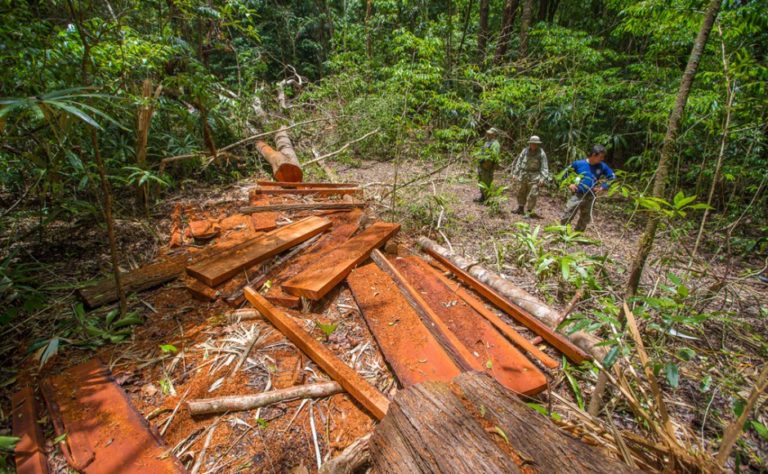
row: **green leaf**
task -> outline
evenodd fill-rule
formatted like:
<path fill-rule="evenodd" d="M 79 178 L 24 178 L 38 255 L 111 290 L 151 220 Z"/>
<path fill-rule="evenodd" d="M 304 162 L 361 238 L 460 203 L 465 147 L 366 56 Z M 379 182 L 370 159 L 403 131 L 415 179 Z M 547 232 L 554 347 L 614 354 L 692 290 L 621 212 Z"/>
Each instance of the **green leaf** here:
<path fill-rule="evenodd" d="M 20 437 L 10 436 L 0 436 L 0 451 L 13 452 L 17 443 L 20 441 Z"/>
<path fill-rule="evenodd" d="M 712 381 L 712 377 L 709 375 L 705 375 L 702 379 L 700 383 L 699 388 L 702 393 L 709 391 Z"/>
<path fill-rule="evenodd" d="M 678 350 L 678 356 L 682 359 L 686 361 L 689 361 L 695 357 L 696 353 L 693 349 L 685 347 Z"/>
<path fill-rule="evenodd" d="M 46 103 L 51 106 L 58 108 L 78 118 L 87 124 L 102 131 L 102 127 L 90 116 L 83 111 L 75 107 L 62 102 L 54 101 L 47 101 Z"/>
<path fill-rule="evenodd" d="M 176 353 L 179 351 L 178 350 L 174 345 L 170 344 L 164 344 L 159 346 L 162 352 L 165 353 Z"/>
<path fill-rule="evenodd" d="M 486 363 L 486 367 L 489 371 L 490 370 L 493 368 L 493 364 L 491 359 L 488 359 Z"/>
<path fill-rule="evenodd" d="M 509 444 L 509 440 L 507 435 L 506 434 L 499 426 L 494 426 L 493 431 L 503 438 L 507 444 Z"/>
<path fill-rule="evenodd" d="M 617 359 L 619 352 L 619 346 L 614 346 L 609 352 L 604 359 L 603 362 L 604 367 L 607 369 L 611 368 Z"/>
<path fill-rule="evenodd" d="M 47 345 L 42 353 L 40 357 L 40 369 L 48 362 L 48 360 L 52 357 L 58 352 L 59 348 L 59 343 L 60 341 L 58 337 L 54 337 L 49 340 Z"/>
<path fill-rule="evenodd" d="M 677 365 L 673 363 L 667 363 L 664 367 L 666 377 L 668 382 L 673 388 L 677 388 L 679 384 L 679 369 Z"/>
<path fill-rule="evenodd" d="M 738 398 L 736 399 L 735 399 L 732 406 L 733 412 L 738 418 L 743 412 L 746 405 L 746 403 L 743 399 L 739 398 Z"/>
<path fill-rule="evenodd" d="M 338 323 L 326 324 L 322 324 L 324 323 L 317 322 L 317 325 L 325 335 L 327 340 L 333 333 L 337 328 L 338 327 Z"/>
<path fill-rule="evenodd" d="M 52 443 L 54 445 L 58 444 L 65 441 L 67 439 L 68 433 L 64 433 L 60 435 L 56 437 L 55 437 Z"/>
<path fill-rule="evenodd" d="M 756 420 L 752 420 L 750 423 L 751 426 L 758 434 L 761 437 L 766 441 L 768 441 L 768 427 L 761 423 Z"/>

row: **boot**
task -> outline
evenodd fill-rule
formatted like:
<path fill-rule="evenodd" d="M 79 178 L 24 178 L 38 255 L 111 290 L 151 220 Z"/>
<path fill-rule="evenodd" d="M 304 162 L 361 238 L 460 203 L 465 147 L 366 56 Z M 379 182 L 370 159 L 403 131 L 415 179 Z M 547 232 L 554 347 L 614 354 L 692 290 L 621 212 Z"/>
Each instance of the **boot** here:
<path fill-rule="evenodd" d="M 523 206 L 519 206 L 514 212 L 516 214 L 524 215 L 524 208 Z"/>

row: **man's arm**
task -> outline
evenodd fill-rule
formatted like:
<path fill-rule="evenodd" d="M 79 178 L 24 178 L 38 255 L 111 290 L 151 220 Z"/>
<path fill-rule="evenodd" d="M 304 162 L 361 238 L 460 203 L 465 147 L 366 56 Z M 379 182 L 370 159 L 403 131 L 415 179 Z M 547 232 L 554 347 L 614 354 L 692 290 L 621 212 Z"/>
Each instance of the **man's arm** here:
<path fill-rule="evenodd" d="M 602 183 L 602 189 L 605 190 L 609 189 L 612 181 L 616 179 L 616 176 L 613 170 L 606 164 L 603 162 L 601 163 L 606 182 Z"/>
<path fill-rule="evenodd" d="M 549 179 L 548 160 L 545 151 L 541 148 L 541 161 L 540 176 L 540 180 L 543 181 Z"/>

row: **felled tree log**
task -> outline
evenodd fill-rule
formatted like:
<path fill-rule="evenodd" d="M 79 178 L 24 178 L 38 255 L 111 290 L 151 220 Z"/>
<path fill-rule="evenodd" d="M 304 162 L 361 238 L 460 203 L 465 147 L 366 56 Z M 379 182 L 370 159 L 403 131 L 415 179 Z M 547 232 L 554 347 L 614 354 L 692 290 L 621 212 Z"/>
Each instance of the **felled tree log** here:
<path fill-rule="evenodd" d="M 257 149 L 267 162 L 271 165 L 274 177 L 277 181 L 298 182 L 302 181 L 303 175 L 301 167 L 297 159 L 292 159 L 279 151 L 275 150 L 266 143 L 262 141 L 257 141 L 256 144 Z"/>
<path fill-rule="evenodd" d="M 451 252 L 428 238 L 422 236 L 417 240 L 420 246 L 438 254 L 450 261 L 460 268 L 464 270 L 479 281 L 492 288 L 504 297 L 521 307 L 551 327 L 554 327 L 559 319 L 559 313 L 534 296 L 522 289 L 503 279 L 498 275 Z M 602 341 L 597 337 L 582 330 L 567 336 L 573 343 L 599 360 L 602 360 L 605 350 L 602 346 L 596 346 Z"/>
<path fill-rule="evenodd" d="M 277 150 L 284 155 L 293 162 L 298 165 L 299 161 L 294 149 L 293 145 L 287 132 L 287 128 L 283 125 L 275 135 L 275 142 Z"/>
<path fill-rule="evenodd" d="M 587 444 L 558 429 L 551 421 L 536 412 L 485 374 L 474 372 L 460 374 L 451 384 L 431 382 L 416 385 L 398 393 L 391 405 L 388 414 L 377 427 L 370 441 L 371 462 L 374 472 L 444 472 L 459 473 L 500 472 L 516 473 L 521 472 L 614 473 L 637 472 L 619 461 L 610 457 L 599 448 Z"/>
<path fill-rule="evenodd" d="M 214 414 L 220 413 L 249 410 L 287 401 L 308 398 L 320 398 L 344 392 L 340 384 L 332 381 L 277 390 L 251 395 L 240 395 L 206 399 L 191 400 L 187 402 L 188 409 L 192 415 Z"/>

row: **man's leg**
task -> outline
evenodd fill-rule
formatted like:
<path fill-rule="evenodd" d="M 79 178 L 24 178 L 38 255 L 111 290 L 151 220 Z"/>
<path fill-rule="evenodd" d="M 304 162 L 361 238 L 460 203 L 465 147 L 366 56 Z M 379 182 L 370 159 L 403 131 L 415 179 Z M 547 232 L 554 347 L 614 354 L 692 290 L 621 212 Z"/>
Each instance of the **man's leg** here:
<path fill-rule="evenodd" d="M 530 183 L 523 177 L 519 182 L 519 186 L 517 196 L 517 203 L 518 207 L 516 212 L 523 213 L 525 209 L 527 199 L 529 194 L 531 190 Z"/>
<path fill-rule="evenodd" d="M 488 165 L 481 162 L 478 166 L 478 179 L 479 183 L 483 184 L 486 188 L 490 188 L 493 178 L 493 167 Z M 480 202 L 485 201 L 487 197 L 485 189 L 481 187 Z"/>
<path fill-rule="evenodd" d="M 594 205 L 595 198 L 593 193 L 587 193 L 584 197 L 581 204 L 579 208 L 579 218 L 577 223 L 574 229 L 577 231 L 583 232 L 591 221 L 591 217 Z"/>
<path fill-rule="evenodd" d="M 583 198 L 573 193 L 567 202 L 565 210 L 562 216 L 560 221 L 561 225 L 565 225 L 571 222 L 580 205 Z"/>
<path fill-rule="evenodd" d="M 539 192 L 538 182 L 534 180 L 535 181 L 531 181 L 530 190 L 528 195 L 527 210 L 530 214 L 535 214 L 535 209 Z"/>

